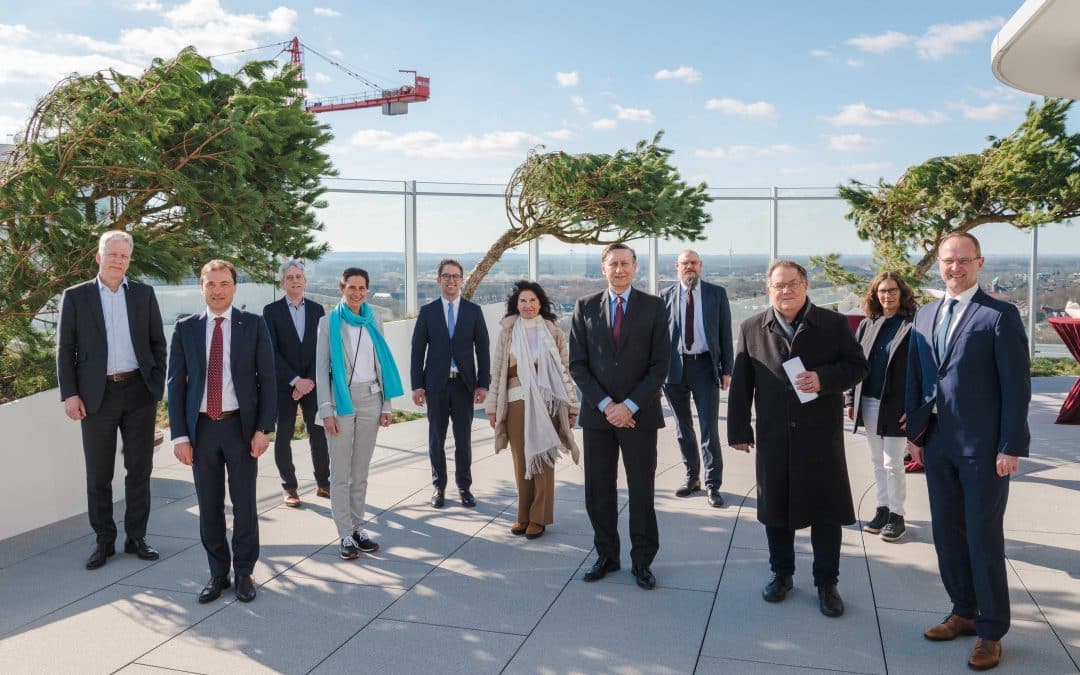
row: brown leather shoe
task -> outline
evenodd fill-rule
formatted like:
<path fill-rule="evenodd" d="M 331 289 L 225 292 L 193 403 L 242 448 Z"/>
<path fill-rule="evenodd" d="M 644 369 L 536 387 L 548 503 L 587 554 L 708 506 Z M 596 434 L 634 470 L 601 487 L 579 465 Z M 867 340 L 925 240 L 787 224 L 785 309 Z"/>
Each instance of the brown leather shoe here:
<path fill-rule="evenodd" d="M 330 488 L 321 486 L 316 488 L 316 493 L 315 493 L 317 497 L 329 499 L 330 497 Z"/>
<path fill-rule="evenodd" d="M 975 646 L 968 661 L 969 668 L 979 671 L 991 669 L 997 666 L 1000 662 L 1002 649 L 1000 640 L 991 640 L 978 637 Z"/>
<path fill-rule="evenodd" d="M 525 535 L 527 539 L 534 539 L 538 538 L 544 534 L 546 526 L 530 522 L 527 527 Z"/>
<path fill-rule="evenodd" d="M 296 489 L 285 489 L 283 501 L 287 507 L 296 508 L 301 506 L 301 502 Z"/>
<path fill-rule="evenodd" d="M 514 522 L 510 529 L 511 534 L 517 536 L 524 535 L 529 525 L 522 523 L 518 522 Z"/>
<path fill-rule="evenodd" d="M 965 618 L 954 614 L 950 614 L 944 619 L 942 623 L 933 626 L 924 632 L 924 637 L 929 640 L 934 641 L 948 641 L 962 635 L 968 636 L 975 635 L 975 623 L 974 619 Z"/>

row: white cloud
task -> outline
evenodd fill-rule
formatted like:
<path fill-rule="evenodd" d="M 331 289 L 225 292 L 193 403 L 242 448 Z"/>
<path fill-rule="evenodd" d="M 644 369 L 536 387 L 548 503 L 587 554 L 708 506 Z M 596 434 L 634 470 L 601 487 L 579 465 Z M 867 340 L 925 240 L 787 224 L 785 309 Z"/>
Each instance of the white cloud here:
<path fill-rule="evenodd" d="M 331 8 L 315 7 L 313 11 L 315 15 L 327 17 L 338 17 L 343 16 L 341 12 Z"/>
<path fill-rule="evenodd" d="M 706 110 L 717 110 L 725 114 L 753 118 L 777 118 L 776 108 L 773 104 L 763 101 L 749 103 L 733 98 L 721 98 L 719 99 L 709 99 L 705 105 Z"/>
<path fill-rule="evenodd" d="M 59 41 L 71 45 L 77 45 L 94 51 L 113 52 L 123 51 L 123 46 L 116 44 L 102 41 L 82 35 L 67 33 L 61 33 L 56 36 Z"/>
<path fill-rule="evenodd" d="M 779 170 L 780 173 L 784 175 L 792 175 L 803 174 L 808 173 L 810 169 L 807 167 L 781 167 Z"/>
<path fill-rule="evenodd" d="M 410 157 L 449 158 L 522 157 L 531 148 L 542 143 L 542 139 L 534 134 L 522 131 L 504 131 L 487 133 L 479 136 L 468 134 L 458 140 L 448 140 L 431 131 L 416 131 L 399 134 L 384 130 L 369 129 L 356 132 L 349 138 L 349 146 L 372 149 L 381 152 L 398 152 Z"/>
<path fill-rule="evenodd" d="M 316 72 L 310 76 L 310 80 L 318 84 L 325 84 L 331 82 L 332 78 L 320 72 Z"/>
<path fill-rule="evenodd" d="M 92 73 L 108 68 L 113 68 L 120 72 L 130 75 L 139 75 L 145 68 L 120 60 L 117 56 L 104 54 L 66 55 L 26 48 L 17 50 L 17 58 L 0 59 L 0 84 L 20 82 L 52 84 L 73 73 Z"/>
<path fill-rule="evenodd" d="M 767 146 L 758 146 L 739 144 L 727 148 L 717 147 L 710 149 L 699 149 L 695 151 L 695 155 L 706 158 L 717 159 L 742 160 L 776 156 L 782 154 L 787 154 L 799 152 L 797 147 L 787 144 L 775 144 Z"/>
<path fill-rule="evenodd" d="M 986 89 L 972 86 L 968 89 L 979 98 L 985 100 L 1013 101 L 1019 99 L 1036 99 L 1041 100 L 1042 96 L 1025 92 L 1000 85 Z"/>
<path fill-rule="evenodd" d="M 1000 17 L 994 17 L 989 19 L 973 20 L 958 24 L 938 24 L 930 26 L 924 35 L 914 41 L 920 58 L 938 60 L 949 54 L 955 53 L 960 45 L 984 41 L 988 37 L 1004 25 L 1004 19 Z"/>
<path fill-rule="evenodd" d="M 574 138 L 575 134 L 572 130 L 564 128 L 546 132 L 544 135 L 549 138 L 557 140 L 570 140 Z"/>
<path fill-rule="evenodd" d="M 617 126 L 617 121 L 612 119 L 605 118 L 603 119 L 598 119 L 591 123 L 593 129 L 606 131 L 609 130 L 614 130 Z"/>
<path fill-rule="evenodd" d="M 867 175 L 868 174 L 879 174 L 893 167 L 893 163 L 888 161 L 854 164 L 843 167 L 844 171 L 853 174 Z"/>
<path fill-rule="evenodd" d="M 613 107 L 619 120 L 651 123 L 655 121 L 655 116 L 647 109 L 626 108 L 616 103 Z"/>
<path fill-rule="evenodd" d="M 701 73 L 694 68 L 689 66 L 681 66 L 673 70 L 663 69 L 657 72 L 653 77 L 658 80 L 682 80 L 687 83 L 693 83 L 701 80 Z"/>
<path fill-rule="evenodd" d="M 136 0 L 131 7 L 134 11 L 147 12 L 160 12 L 164 7 L 156 0 Z"/>
<path fill-rule="evenodd" d="M 861 67 L 864 65 L 862 61 L 855 59 L 847 59 L 846 64 L 850 67 Z"/>
<path fill-rule="evenodd" d="M 849 134 L 847 135 L 829 136 L 829 145 L 830 149 L 838 151 L 861 151 L 870 149 L 881 144 L 880 140 L 868 138 L 858 134 Z"/>
<path fill-rule="evenodd" d="M 12 142 L 14 135 L 20 134 L 25 130 L 26 118 L 0 114 L 0 144 L 7 144 Z"/>
<path fill-rule="evenodd" d="M 570 72 L 555 72 L 555 79 L 560 87 L 573 87 L 580 84 L 580 79 L 579 74 L 575 71 Z"/>
<path fill-rule="evenodd" d="M 587 114 L 589 111 L 582 96 L 576 95 L 570 96 L 570 100 L 574 106 L 577 111 L 582 114 Z"/>
<path fill-rule="evenodd" d="M 846 40 L 845 43 L 851 45 L 862 51 L 878 54 L 882 54 L 903 47 L 907 46 L 911 43 L 912 37 L 896 31 L 889 31 L 880 35 L 868 36 L 860 36 Z"/>
<path fill-rule="evenodd" d="M 966 119 L 980 121 L 1000 120 L 1018 117 L 1022 112 L 1019 107 L 1013 104 L 994 102 L 979 106 L 973 106 L 964 101 L 951 103 L 950 107 L 960 111 L 962 116 Z"/>
<path fill-rule="evenodd" d="M 20 42 L 29 39 L 33 34 L 25 25 L 19 24 L 0 24 L 0 40 L 7 42 Z"/>
<path fill-rule="evenodd" d="M 923 112 L 908 108 L 894 110 L 872 109 L 862 102 L 854 104 L 847 104 L 836 116 L 824 118 L 835 126 L 876 126 L 902 124 L 929 125 L 948 121 L 949 117 L 938 111 Z"/>
<path fill-rule="evenodd" d="M 334 56 L 342 59 L 345 55 L 343 51 L 337 48 L 329 49 L 329 53 Z"/>
<path fill-rule="evenodd" d="M 813 49 L 809 52 L 812 57 L 819 58 L 825 58 L 830 56 L 833 54 L 829 51 L 824 49 Z"/>

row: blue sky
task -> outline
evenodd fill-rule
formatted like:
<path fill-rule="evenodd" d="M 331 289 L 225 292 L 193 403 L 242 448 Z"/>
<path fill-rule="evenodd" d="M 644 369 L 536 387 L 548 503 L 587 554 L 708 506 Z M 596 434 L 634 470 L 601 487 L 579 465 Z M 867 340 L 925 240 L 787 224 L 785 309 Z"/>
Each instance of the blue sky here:
<path fill-rule="evenodd" d="M 503 182 L 535 144 L 575 152 L 611 152 L 662 130 L 683 176 L 718 187 L 833 186 L 848 179 L 895 179 L 909 166 L 935 156 L 985 148 L 987 135 L 1005 135 L 1016 127 L 1031 97 L 1005 88 L 991 75 L 990 44 L 999 27 L 1022 4 L 1017 0 L 884 3 L 852 2 L 561 2 L 378 3 L 323 0 L 279 4 L 228 0 L 147 0 L 82 2 L 41 0 L 6 11 L 0 21 L 0 38 L 7 49 L 0 67 L 0 143 L 23 123 L 37 97 L 64 73 L 111 66 L 137 73 L 155 56 L 169 56 L 188 43 L 208 55 L 288 40 L 294 36 L 384 85 L 401 83 L 398 68 L 413 68 L 432 78 L 432 100 L 411 106 L 409 115 L 387 118 L 374 109 L 323 114 L 335 134 L 331 154 L 342 176 L 369 179 Z M 358 91 L 360 84 L 309 54 L 307 65 L 312 94 L 333 95 Z M 362 240 L 355 230 L 327 219 L 342 249 Z M 750 240 L 734 232 L 715 238 L 718 251 L 736 240 L 756 247 L 760 233 Z M 365 209 L 399 211 L 396 204 L 369 203 Z M 843 206 L 822 207 L 834 225 Z M 795 219 L 812 218 L 818 208 L 807 204 Z M 237 65 L 234 57 L 215 61 L 225 71 Z M 755 204 L 753 222 L 765 209 Z M 273 48 L 251 56 L 273 56 Z"/>

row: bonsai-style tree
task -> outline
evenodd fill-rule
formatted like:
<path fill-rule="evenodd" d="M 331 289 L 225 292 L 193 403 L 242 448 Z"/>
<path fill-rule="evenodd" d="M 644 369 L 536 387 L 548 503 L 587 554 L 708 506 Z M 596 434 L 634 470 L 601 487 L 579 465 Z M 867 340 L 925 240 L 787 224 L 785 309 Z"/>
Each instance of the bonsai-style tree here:
<path fill-rule="evenodd" d="M 35 317 L 43 317 L 65 287 L 96 274 L 95 243 L 104 229 L 126 229 L 136 240 L 130 275 L 178 281 L 212 258 L 228 258 L 256 279 L 270 279 L 278 256 L 318 258 L 327 248 L 314 242 L 314 232 L 322 228 L 312 209 L 324 206 L 320 178 L 334 172 L 322 148 L 331 138 L 326 127 L 302 110 L 295 92 L 304 86 L 296 69 L 277 70 L 273 62 L 250 62 L 233 75 L 216 71 L 207 59 L 188 47 L 171 60 L 156 60 L 140 77 L 127 76 L 112 70 L 65 79 L 40 100 L 8 161 L 0 167 L 0 396 L 10 391 L 12 362 L 42 343 L 42 323 L 34 327 Z"/>
<path fill-rule="evenodd" d="M 682 180 L 677 170 L 667 162 L 672 150 L 658 146 L 663 132 L 658 132 L 651 142 L 639 141 L 634 150 L 621 149 L 613 155 L 599 154 L 570 155 L 564 152 L 541 153 L 543 145 L 530 151 L 525 162 L 516 169 L 506 189 L 506 209 L 511 227 L 496 240 L 470 273 L 463 291 L 464 297 L 470 298 L 484 277 L 507 250 L 544 235 L 549 235 L 565 243 L 603 245 L 651 236 L 674 237 L 691 241 L 701 239 L 704 225 L 712 219 L 704 208 L 710 200 L 704 183 L 691 187 Z"/>
<path fill-rule="evenodd" d="M 899 271 L 919 285 L 935 263 L 940 242 L 950 231 L 968 232 L 983 224 L 1004 222 L 1024 231 L 1047 223 L 1061 222 L 1080 215 L 1080 134 L 1066 133 L 1066 115 L 1073 102 L 1047 98 L 1040 104 L 1031 102 L 1023 122 L 1006 138 L 989 137 L 990 146 L 979 153 L 934 158 L 908 169 L 895 184 L 881 180 L 875 187 L 854 181 L 839 187 L 839 193 L 851 206 L 846 218 L 854 222 L 860 238 L 874 243 L 876 264 Z M 832 278 L 843 281 L 843 271 L 832 256 Z M 817 258 L 817 264 L 829 263 L 828 259 Z"/>

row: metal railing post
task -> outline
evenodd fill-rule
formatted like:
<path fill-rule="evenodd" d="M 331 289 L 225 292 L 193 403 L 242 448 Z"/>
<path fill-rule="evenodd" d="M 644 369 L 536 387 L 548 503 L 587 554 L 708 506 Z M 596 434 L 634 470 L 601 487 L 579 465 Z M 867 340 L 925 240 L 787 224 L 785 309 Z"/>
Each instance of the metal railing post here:
<path fill-rule="evenodd" d="M 415 315 L 418 311 L 418 272 L 417 239 L 417 192 L 415 180 L 405 181 L 404 200 L 405 255 L 405 310 L 407 315 Z"/>
<path fill-rule="evenodd" d="M 775 185 L 770 188 L 770 228 L 769 251 L 770 263 L 778 258 L 778 206 L 779 202 L 778 193 L 778 189 Z"/>
<path fill-rule="evenodd" d="M 538 281 L 539 277 L 540 238 L 535 238 L 529 241 L 528 250 L 528 276 L 531 281 Z"/>
<path fill-rule="evenodd" d="M 1034 358 L 1036 351 L 1037 292 L 1038 279 L 1037 272 L 1038 240 L 1038 226 L 1034 226 L 1031 231 L 1032 236 L 1029 271 L 1029 288 L 1028 297 L 1029 317 L 1028 326 L 1029 358 Z"/>
<path fill-rule="evenodd" d="M 659 276 L 658 273 L 658 250 L 659 238 L 655 237 L 650 237 L 648 241 L 649 260 L 648 275 L 648 293 L 656 295 L 658 291 Z"/>

